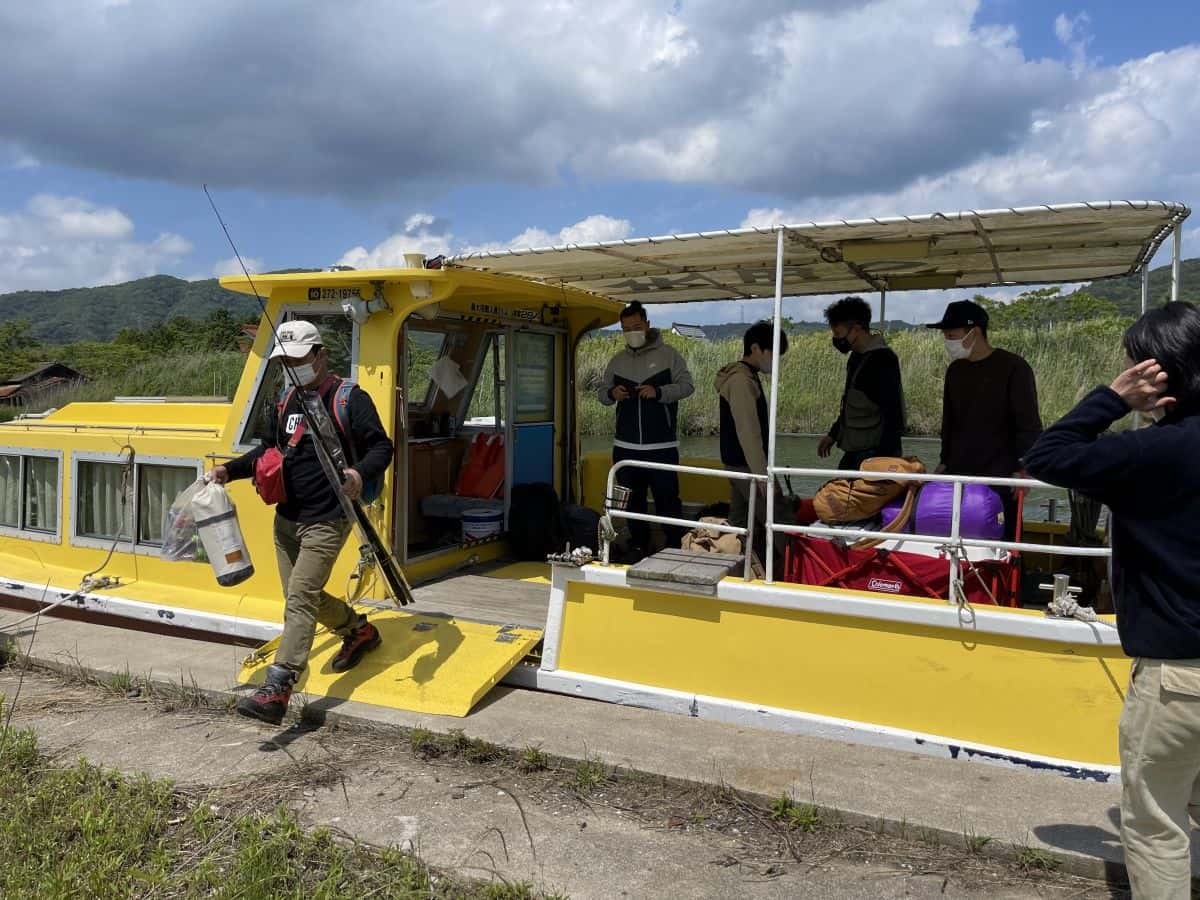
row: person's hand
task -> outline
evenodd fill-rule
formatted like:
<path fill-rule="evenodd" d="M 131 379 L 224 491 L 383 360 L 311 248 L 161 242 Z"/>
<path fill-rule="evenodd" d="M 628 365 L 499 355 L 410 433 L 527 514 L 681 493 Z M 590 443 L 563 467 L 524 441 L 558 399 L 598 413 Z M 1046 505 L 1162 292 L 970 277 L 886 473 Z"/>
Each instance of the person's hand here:
<path fill-rule="evenodd" d="M 214 483 L 221 485 L 226 484 L 229 480 L 229 474 L 225 465 L 217 465 L 209 472 L 209 480 Z"/>
<path fill-rule="evenodd" d="M 1159 409 L 1163 409 L 1176 403 L 1176 398 L 1164 395 L 1168 387 L 1166 373 L 1155 359 L 1147 359 L 1125 370 L 1114 380 L 1110 386 L 1132 410 L 1148 413 Z"/>
<path fill-rule="evenodd" d="M 826 458 L 830 456 L 834 444 L 834 440 L 831 435 L 826 434 L 819 441 L 817 449 L 818 456 L 821 458 Z"/>
<path fill-rule="evenodd" d="M 614 401 L 623 401 L 629 399 L 630 395 L 628 389 L 623 386 L 616 386 L 610 390 L 610 395 Z"/>
<path fill-rule="evenodd" d="M 638 391 L 638 395 L 641 399 L 648 400 L 652 400 L 657 398 L 657 390 L 653 385 L 644 384 L 639 387 Z"/>
<path fill-rule="evenodd" d="M 345 478 L 341 486 L 342 493 L 350 499 L 355 500 L 361 496 L 363 481 L 361 476 L 354 468 L 349 468 L 342 470 Z"/>

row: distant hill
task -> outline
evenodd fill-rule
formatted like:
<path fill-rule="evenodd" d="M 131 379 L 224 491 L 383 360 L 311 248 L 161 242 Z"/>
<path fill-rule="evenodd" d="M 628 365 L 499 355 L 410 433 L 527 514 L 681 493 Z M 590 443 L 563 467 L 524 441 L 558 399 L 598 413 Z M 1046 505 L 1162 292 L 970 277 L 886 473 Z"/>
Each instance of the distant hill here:
<path fill-rule="evenodd" d="M 148 328 L 177 316 L 200 319 L 217 309 L 225 309 L 238 318 L 255 319 L 258 314 L 256 303 L 252 297 L 222 289 L 215 279 L 190 282 L 169 276 L 159 275 L 115 285 L 54 291 L 24 291 L 0 295 L 0 323 L 24 318 L 31 326 L 29 333 L 43 343 L 64 344 L 80 341 L 110 341 L 124 328 Z"/>
<path fill-rule="evenodd" d="M 1094 296 L 1115 303 L 1122 315 L 1137 316 L 1141 310 L 1141 275 L 1135 275 L 1092 282 L 1081 289 Z M 1200 258 L 1181 260 L 1180 287 L 1179 300 L 1200 304 Z M 1169 264 L 1150 270 L 1148 306 L 1153 307 L 1168 302 L 1170 298 L 1171 268 Z"/>

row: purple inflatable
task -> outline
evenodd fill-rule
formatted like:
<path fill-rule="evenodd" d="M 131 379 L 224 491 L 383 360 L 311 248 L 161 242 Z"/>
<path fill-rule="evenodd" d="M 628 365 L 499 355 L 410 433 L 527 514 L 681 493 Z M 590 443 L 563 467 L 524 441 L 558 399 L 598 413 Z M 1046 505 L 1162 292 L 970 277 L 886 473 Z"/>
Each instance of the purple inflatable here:
<path fill-rule="evenodd" d="M 963 486 L 963 494 L 960 531 L 962 537 L 984 539 L 1001 539 L 1004 534 L 1003 502 L 997 493 L 985 485 L 969 484 Z M 931 483 L 923 486 L 918 497 L 914 520 L 916 533 L 937 536 L 948 536 L 951 530 L 953 503 L 953 485 L 948 483 Z"/>
<path fill-rule="evenodd" d="M 882 508 L 881 513 L 881 528 L 885 528 L 891 524 L 899 514 L 902 509 L 905 495 L 901 494 L 899 498 L 891 501 Z M 911 531 L 911 520 L 902 531 L 906 532 Z"/>

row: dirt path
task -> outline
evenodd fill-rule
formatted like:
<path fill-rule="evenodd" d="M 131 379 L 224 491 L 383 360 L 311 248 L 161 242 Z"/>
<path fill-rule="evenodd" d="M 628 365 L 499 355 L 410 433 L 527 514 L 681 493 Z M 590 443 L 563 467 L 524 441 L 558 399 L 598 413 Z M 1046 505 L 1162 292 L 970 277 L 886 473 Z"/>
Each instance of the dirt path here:
<path fill-rule="evenodd" d="M 355 728 L 271 729 L 204 707 L 197 697 L 128 697 L 116 690 L 32 672 L 25 673 L 12 724 L 35 729 L 45 750 L 69 761 L 81 756 L 101 765 L 173 779 L 184 790 L 204 793 L 213 804 L 252 805 L 265 811 L 286 802 L 306 824 L 330 826 L 366 842 L 412 848 L 431 865 L 478 877 L 498 876 L 576 898 L 671 898 L 1124 897 L 1096 883 L 1054 873 L 1022 871 L 1009 862 L 840 825 L 799 801 L 775 810 L 717 787 L 709 789 L 607 768 L 595 761 L 565 762 L 546 759 L 534 749 L 517 758 L 483 742 L 414 733 Z M 17 692 L 18 672 L 0 670 L 0 693 L 11 699 Z"/>

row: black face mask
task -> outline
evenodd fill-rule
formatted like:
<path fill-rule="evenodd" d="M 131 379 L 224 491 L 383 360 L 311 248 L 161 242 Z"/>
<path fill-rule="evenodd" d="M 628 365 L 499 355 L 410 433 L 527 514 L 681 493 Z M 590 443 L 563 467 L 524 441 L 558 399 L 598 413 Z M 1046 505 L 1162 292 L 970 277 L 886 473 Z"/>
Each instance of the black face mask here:
<path fill-rule="evenodd" d="M 835 337 L 832 338 L 832 345 L 837 351 L 843 354 L 850 352 L 851 348 L 851 341 L 846 337 Z"/>

